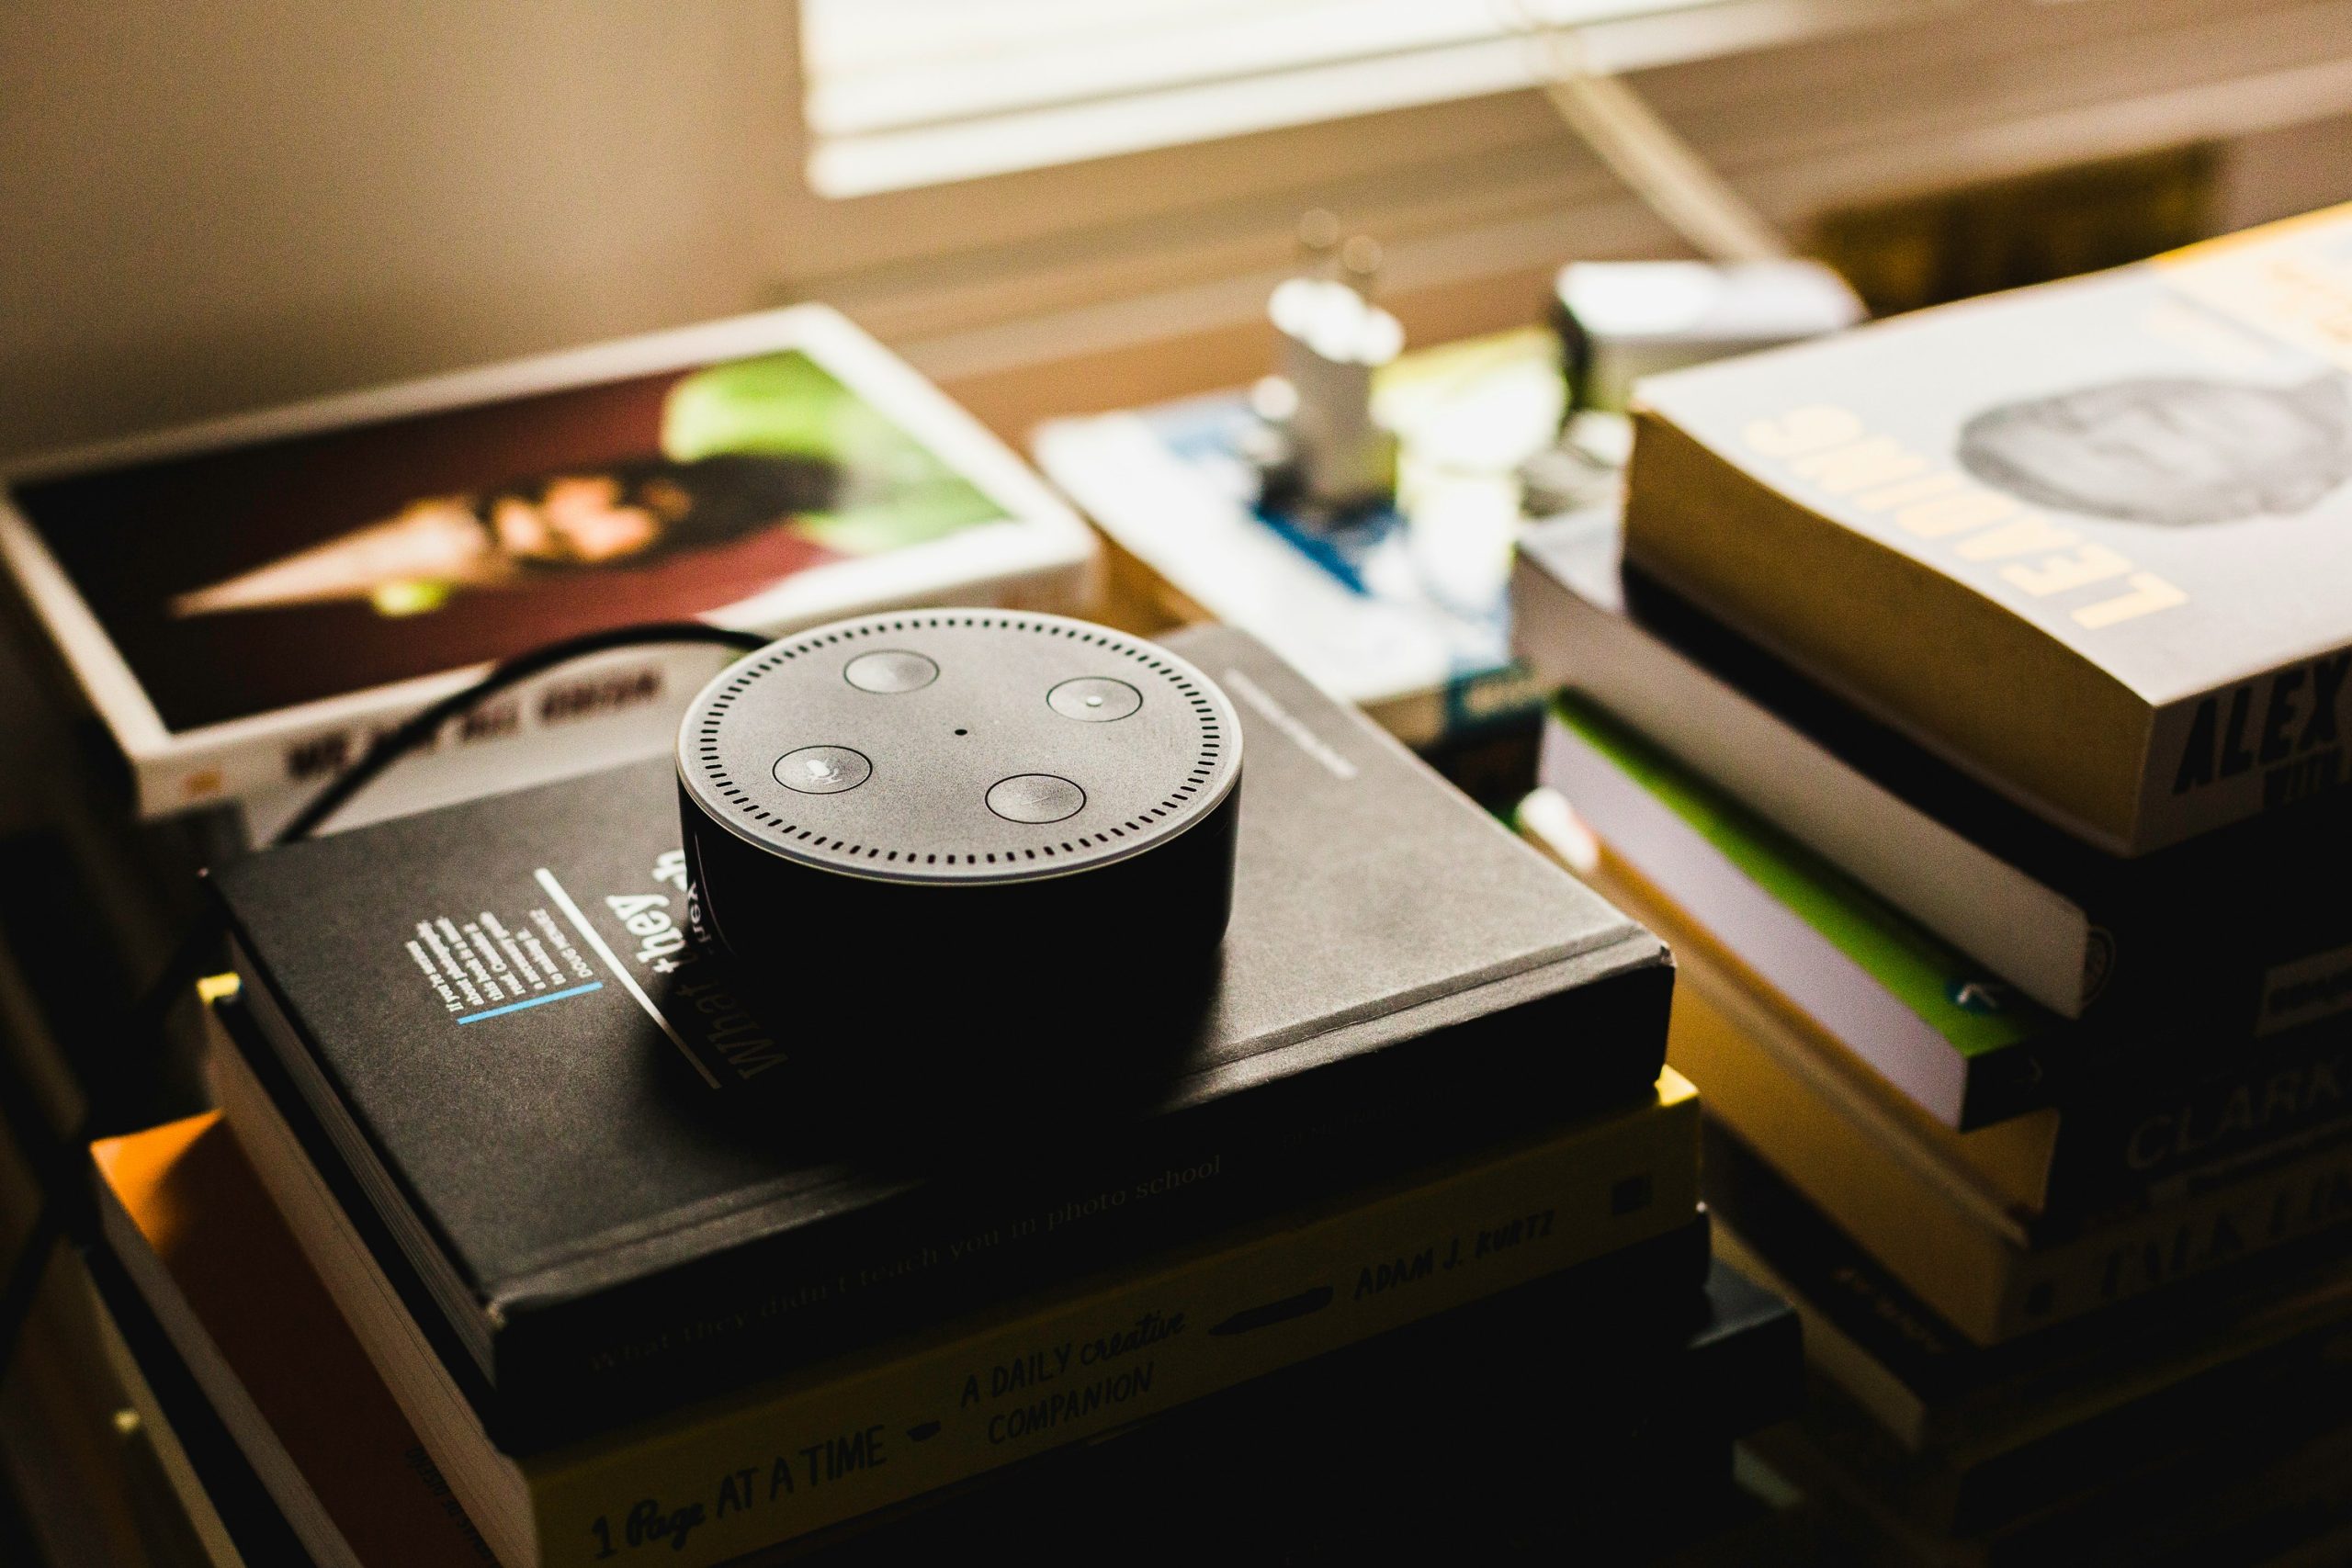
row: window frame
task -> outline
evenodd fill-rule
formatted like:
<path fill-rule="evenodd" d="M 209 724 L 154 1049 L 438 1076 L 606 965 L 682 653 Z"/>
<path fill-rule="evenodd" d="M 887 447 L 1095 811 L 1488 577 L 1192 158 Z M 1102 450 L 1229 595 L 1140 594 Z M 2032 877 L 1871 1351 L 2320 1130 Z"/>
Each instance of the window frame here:
<path fill-rule="evenodd" d="M 1838 31 L 1912 18 L 1960 0 L 1489 0 L 1433 8 L 1421 0 L 1301 0 L 1327 15 L 1312 19 L 1273 8 L 1257 17 L 1259 55 L 1216 61 L 1179 26 L 1166 28 L 1159 59 L 1150 59 L 1149 41 L 1093 46 L 1110 79 L 1037 96 L 1005 85 L 1003 73 L 1023 68 L 1017 59 L 989 65 L 919 59 L 903 65 L 908 81 L 887 68 L 808 83 L 808 183 L 819 194 L 838 199 L 985 177 L 1526 90 L 1541 85 L 1545 47 L 1512 24 L 1505 7 L 1516 5 L 1572 38 L 1589 69 L 1622 73 L 1762 48 Z M 1354 10 L 1365 29 L 1347 48 L 1305 38 L 1305 27 Z M 1042 48 L 1039 67 L 1066 73 L 1085 65 L 1083 43 L 1076 60 Z"/>
<path fill-rule="evenodd" d="M 804 177 L 811 141 L 795 97 L 785 103 L 778 161 L 790 175 L 772 222 L 780 298 L 819 298 L 844 309 L 928 371 L 985 404 L 996 381 L 1046 366 L 1081 367 L 982 412 L 1003 429 L 1045 408 L 1105 407 L 1173 385 L 1216 386 L 1251 373 L 1266 290 L 1291 264 L 1297 213 L 1325 205 L 1388 247 L 1383 290 L 1416 338 L 1535 320 L 1549 271 L 1571 256 L 1688 254 L 1575 140 L 1537 91 L 1516 90 L 929 186 L 838 198 L 818 196 Z M 1931 0 L 1825 28 L 1834 0 L 1764 0 L 1780 7 L 1778 40 L 1647 70 L 1634 78 L 1645 98 L 1763 212 L 1796 238 L 1824 208 L 2352 114 L 2352 0 Z M 1202 351 L 1174 378 L 1126 375 L 1120 356 L 1182 343 Z M 797 94 L 797 13 L 781 33 L 779 79 Z"/>

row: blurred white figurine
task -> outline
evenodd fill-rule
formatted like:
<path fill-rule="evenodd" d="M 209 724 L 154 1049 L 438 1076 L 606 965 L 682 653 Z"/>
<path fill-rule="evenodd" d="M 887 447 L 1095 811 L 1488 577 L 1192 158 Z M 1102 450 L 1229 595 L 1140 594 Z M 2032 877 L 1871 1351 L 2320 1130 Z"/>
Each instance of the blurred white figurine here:
<path fill-rule="evenodd" d="M 1403 346 L 1403 330 L 1395 317 L 1371 301 L 1370 292 L 1382 258 L 1378 243 L 1362 234 L 1339 243 L 1337 220 L 1319 210 L 1303 220 L 1299 236 L 1311 265 L 1274 288 L 1268 310 L 1278 335 L 1277 371 L 1252 388 L 1251 403 L 1263 424 L 1250 454 L 1261 473 L 1263 501 L 1311 524 L 1336 524 L 1391 502 L 1396 483 L 1396 441 L 1372 415 L 1372 382 L 1374 370 L 1395 359 Z"/>

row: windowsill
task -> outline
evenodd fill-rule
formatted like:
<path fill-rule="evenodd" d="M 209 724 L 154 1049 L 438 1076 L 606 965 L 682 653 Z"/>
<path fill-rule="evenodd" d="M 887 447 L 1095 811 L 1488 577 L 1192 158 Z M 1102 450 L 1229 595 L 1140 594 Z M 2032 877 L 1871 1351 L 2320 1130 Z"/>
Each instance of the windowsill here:
<path fill-rule="evenodd" d="M 1460 42 L 1251 73 L 993 114 L 819 135 L 806 164 L 810 187 L 821 197 L 854 198 L 1532 89 L 1540 83 L 1538 46 L 1532 39 L 1498 28 L 1463 28 Z M 1581 55 L 1594 70 L 1623 73 L 1745 52 L 1969 4 L 1967 0 L 1644 0 L 1634 14 L 1604 17 L 1575 30 Z"/>
<path fill-rule="evenodd" d="M 1235 285 L 1237 310 L 1196 316 L 1170 314 L 1163 334 L 1138 333 L 1089 347 L 1073 333 L 1059 352 L 988 354 L 974 337 L 899 345 L 933 376 L 947 392 L 1001 436 L 1024 451 L 1029 432 L 1050 417 L 1141 406 L 1247 384 L 1268 372 L 1272 346 L 1261 309 L 1272 286 L 1253 277 Z M 1541 320 L 1555 269 L 1543 265 L 1464 278 L 1419 289 L 1385 293 L 1383 302 L 1403 322 L 1408 344 L 1433 344 L 1528 325 Z"/>

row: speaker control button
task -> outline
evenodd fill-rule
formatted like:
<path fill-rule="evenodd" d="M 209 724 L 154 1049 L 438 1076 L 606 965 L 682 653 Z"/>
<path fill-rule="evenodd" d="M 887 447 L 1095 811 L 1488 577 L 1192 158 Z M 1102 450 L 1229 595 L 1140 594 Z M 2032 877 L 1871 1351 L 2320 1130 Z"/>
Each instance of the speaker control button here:
<path fill-rule="evenodd" d="M 1099 677 L 1081 677 L 1059 682 L 1047 693 L 1047 705 L 1063 716 L 1087 722 L 1108 722 L 1125 718 L 1139 710 L 1144 700 L 1136 688 L 1118 680 Z"/>
<path fill-rule="evenodd" d="M 989 789 L 985 801 L 991 811 L 1007 820 L 1027 824 L 1043 824 L 1062 820 L 1078 813 L 1087 802 L 1083 789 L 1069 780 L 1051 774 L 1023 774 L 1003 779 Z"/>
<path fill-rule="evenodd" d="M 843 677 L 851 686 L 871 693 L 894 694 L 916 691 L 936 681 L 940 669 L 933 660 L 920 653 L 899 650 L 879 650 L 860 655 L 844 667 Z"/>
<path fill-rule="evenodd" d="M 773 770 L 778 783 L 801 794 L 820 795 L 840 793 L 858 787 L 869 778 L 873 769 L 867 757 L 844 746 L 820 745 L 798 749 L 781 757 Z"/>

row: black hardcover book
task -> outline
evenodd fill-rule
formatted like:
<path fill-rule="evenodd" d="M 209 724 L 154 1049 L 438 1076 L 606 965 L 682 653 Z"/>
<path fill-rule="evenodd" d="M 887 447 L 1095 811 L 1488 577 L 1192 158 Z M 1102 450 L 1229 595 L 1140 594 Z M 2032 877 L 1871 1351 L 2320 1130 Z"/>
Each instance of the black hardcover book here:
<path fill-rule="evenodd" d="M 317 1123 L 348 1177 L 430 1295 L 443 1353 L 495 1439 L 515 1452 L 620 1422 L 1038 1283 L 1647 1091 L 1661 1068 L 1671 964 L 1658 942 L 1532 852 L 1360 716 L 1323 696 L 1250 637 L 1206 627 L 1168 639 L 1233 695 L 1250 755 L 1233 921 L 1202 1004 L 1171 1018 L 1163 995 L 1043 1058 L 1018 1043 L 1023 989 L 1054 983 L 1053 933 L 1039 932 L 1037 962 L 978 998 L 946 1100 L 910 1074 L 881 1104 L 843 1104 L 831 1064 L 857 1043 L 797 1037 L 790 1016 L 758 1017 L 682 933 L 686 899 L 671 765 L 663 760 L 382 824 L 252 858 L 218 877 L 253 1020 L 256 1071 Z M 923 985 L 922 958 L 880 942 L 869 974 L 806 976 L 808 987 Z M 1137 964 L 1149 963 L 1150 910 L 1136 910 Z"/>

